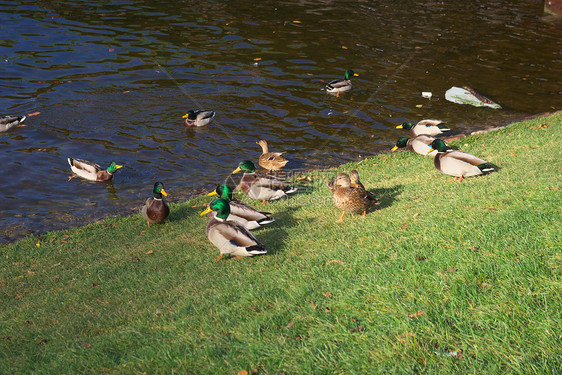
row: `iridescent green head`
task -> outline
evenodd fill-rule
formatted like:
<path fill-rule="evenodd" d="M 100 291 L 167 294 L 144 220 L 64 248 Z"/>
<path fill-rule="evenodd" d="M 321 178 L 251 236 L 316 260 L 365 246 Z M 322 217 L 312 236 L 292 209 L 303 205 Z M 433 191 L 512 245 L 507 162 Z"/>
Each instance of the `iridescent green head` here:
<path fill-rule="evenodd" d="M 189 110 L 187 114 L 188 116 L 186 117 L 190 120 L 194 120 L 198 117 L 197 116 L 194 110 Z"/>
<path fill-rule="evenodd" d="M 396 143 L 395 147 L 398 148 L 406 147 L 408 142 L 409 138 L 405 137 L 404 138 L 400 138 Z"/>
<path fill-rule="evenodd" d="M 163 183 L 158 181 L 154 184 L 153 193 L 154 198 L 161 199 L 162 199 L 162 196 L 166 196 L 168 195 L 166 191 L 164 190 Z"/>
<path fill-rule="evenodd" d="M 202 216 L 214 210 L 217 214 L 216 216 L 221 219 L 226 220 L 228 217 L 230 213 L 230 209 L 229 202 L 221 198 L 215 198 L 209 205 L 207 209 L 203 211 L 200 215 Z"/>
<path fill-rule="evenodd" d="M 208 194 L 206 195 L 211 196 L 218 195 L 219 197 L 228 201 L 232 201 L 232 196 L 233 190 L 230 186 L 223 184 L 219 184 L 216 189 Z"/>
<path fill-rule="evenodd" d="M 350 69 L 345 72 L 345 78 L 346 80 L 350 80 L 355 74 L 353 70 Z"/>
<path fill-rule="evenodd" d="M 122 168 L 122 165 L 115 164 L 117 163 L 113 161 L 112 161 L 109 166 L 108 165 L 107 171 L 109 174 L 113 174 L 118 170 L 116 169 Z"/>
<path fill-rule="evenodd" d="M 254 163 L 248 160 L 245 160 L 241 162 L 240 161 L 239 166 L 231 173 L 237 173 L 241 171 L 244 171 L 244 173 L 254 173 L 256 169 Z"/>
<path fill-rule="evenodd" d="M 407 122 L 405 122 L 400 125 L 396 126 L 396 128 L 402 128 L 406 130 L 410 130 L 414 125 L 414 124 Z"/>
<path fill-rule="evenodd" d="M 448 147 L 444 141 L 440 139 L 435 139 L 430 145 L 431 147 L 428 153 L 433 152 L 431 151 L 436 150 L 439 152 L 445 152 L 451 149 Z"/>

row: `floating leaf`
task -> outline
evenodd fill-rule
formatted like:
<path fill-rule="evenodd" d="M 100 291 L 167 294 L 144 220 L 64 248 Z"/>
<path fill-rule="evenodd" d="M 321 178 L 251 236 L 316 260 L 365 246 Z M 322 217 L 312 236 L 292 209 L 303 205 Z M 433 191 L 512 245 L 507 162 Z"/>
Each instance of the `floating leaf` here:
<path fill-rule="evenodd" d="M 299 24 L 303 22 L 300 21 L 298 20 L 294 20 L 291 22 Z"/>

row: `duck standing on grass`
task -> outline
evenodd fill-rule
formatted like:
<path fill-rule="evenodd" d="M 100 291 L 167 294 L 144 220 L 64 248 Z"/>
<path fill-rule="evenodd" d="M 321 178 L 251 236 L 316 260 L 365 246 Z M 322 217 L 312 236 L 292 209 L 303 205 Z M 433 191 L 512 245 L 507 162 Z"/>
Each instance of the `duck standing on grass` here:
<path fill-rule="evenodd" d="M 335 222 L 342 222 L 346 212 L 357 214 L 362 214 L 363 219 L 366 215 L 366 213 L 372 206 L 380 204 L 380 200 L 376 199 L 373 194 L 360 187 L 352 187 L 350 176 L 344 173 L 339 173 L 328 186 L 333 194 L 333 201 L 336 207 L 343 211 L 341 218 Z"/>
<path fill-rule="evenodd" d="M 275 221 L 270 215 L 272 213 L 259 211 L 243 202 L 232 198 L 233 189 L 227 185 L 221 184 L 213 191 L 206 196 L 212 196 L 217 195 L 229 203 L 230 213 L 228 219 L 239 223 L 245 226 L 247 229 L 252 230 Z"/>
<path fill-rule="evenodd" d="M 239 163 L 239 166 L 231 173 L 235 174 L 241 171 L 245 172 L 239 184 L 239 188 L 251 198 L 264 201 L 276 200 L 286 196 L 286 195 L 297 191 L 297 188 L 291 187 L 290 181 L 277 177 L 268 175 L 264 175 L 256 173 L 255 165 L 250 160 L 246 160 Z"/>
<path fill-rule="evenodd" d="M 184 120 L 184 125 L 187 127 L 199 127 L 207 125 L 212 121 L 215 116 L 215 112 L 211 110 L 189 110 L 187 114 L 183 116 Z"/>
<path fill-rule="evenodd" d="M 0 117 L 0 132 L 4 132 L 23 123 L 26 118 L 26 116 L 4 115 Z M 22 125 L 20 126 L 24 126 L 26 125 Z"/>
<path fill-rule="evenodd" d="M 433 136 L 438 135 L 450 130 L 442 121 L 438 120 L 427 119 L 420 121 L 415 125 L 411 123 L 405 122 L 402 124 L 395 127 L 397 128 L 410 130 L 411 136 L 415 137 L 422 134 Z"/>
<path fill-rule="evenodd" d="M 68 180 L 69 181 L 77 175 L 78 176 L 91 181 L 98 181 L 98 182 L 111 180 L 114 174 L 118 169 L 122 168 L 122 165 L 118 165 L 113 160 L 110 164 L 107 169 L 104 170 L 101 166 L 92 162 L 84 160 L 72 158 L 68 158 L 67 160 L 71 168 L 75 175 L 71 176 Z"/>
<path fill-rule="evenodd" d="M 441 172 L 452 176 L 456 179 L 458 176 L 460 183 L 464 177 L 470 177 L 489 173 L 495 171 L 494 166 L 484 160 L 463 151 L 450 149 L 442 140 L 437 139 L 432 142 L 430 151 L 437 150 L 438 152 L 434 160 L 434 164 L 437 170 Z"/>
<path fill-rule="evenodd" d="M 279 170 L 283 168 L 287 164 L 288 160 L 283 156 L 283 152 L 269 152 L 268 148 L 268 144 L 266 140 L 261 140 L 255 143 L 259 144 L 262 148 L 262 153 L 259 158 L 258 163 L 262 168 L 272 171 L 275 170 Z"/>
<path fill-rule="evenodd" d="M 163 197 L 168 195 L 164 188 L 163 183 L 158 181 L 154 184 L 153 193 L 153 197 L 148 198 L 142 208 L 141 212 L 144 219 L 147 220 L 147 224 L 150 228 L 150 224 L 162 223 L 169 215 L 170 211 L 169 207 Z"/>
<path fill-rule="evenodd" d="M 327 93 L 335 94 L 339 97 L 340 92 L 344 92 L 352 89 L 351 77 L 355 76 L 359 76 L 352 71 L 354 70 L 349 69 L 345 73 L 344 79 L 333 80 L 327 84 L 325 88 Z"/>
<path fill-rule="evenodd" d="M 409 150 L 418 154 L 426 156 L 428 155 L 433 156 L 437 155 L 437 150 L 430 151 L 432 142 L 437 138 L 424 134 L 422 134 L 412 138 L 401 138 L 397 141 L 395 146 L 392 148 L 391 152 L 393 152 L 400 148 L 406 147 Z"/>
<path fill-rule="evenodd" d="M 230 207 L 228 202 L 221 198 L 215 198 L 209 205 L 207 209 L 200 213 L 201 217 L 213 211 L 216 213 L 209 222 L 206 227 L 206 234 L 210 242 L 214 244 L 220 251 L 220 255 L 215 260 L 220 259 L 224 254 L 228 254 L 238 257 L 244 257 L 264 254 L 268 253 L 264 245 L 258 241 L 254 235 L 244 226 L 234 221 L 228 219 L 230 212 Z"/>

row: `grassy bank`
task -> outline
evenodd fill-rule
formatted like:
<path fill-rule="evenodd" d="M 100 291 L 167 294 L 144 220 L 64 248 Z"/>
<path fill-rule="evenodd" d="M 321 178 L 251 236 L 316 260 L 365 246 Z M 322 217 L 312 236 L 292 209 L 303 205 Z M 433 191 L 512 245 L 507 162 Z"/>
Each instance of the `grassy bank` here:
<path fill-rule="evenodd" d="M 347 374 L 402 373 L 562 373 L 562 232 L 561 227 L 562 113 L 451 142 L 456 146 L 498 165 L 501 171 L 482 177 L 468 178 L 459 184 L 436 170 L 431 159 L 408 152 L 381 155 L 339 168 L 342 172 L 357 168 L 367 188 L 382 197 L 382 203 L 364 219 L 347 215 L 344 223 L 335 223 L 340 213 L 333 205 L 325 183 L 336 171 L 314 172 L 308 190 L 289 199 L 266 205 L 277 221 L 268 228 L 253 231 L 271 253 L 260 257 L 212 262 L 219 252 L 205 238 L 206 219 L 198 216 L 210 199 L 199 198 L 173 206 L 169 222 L 147 228 L 140 214 L 22 240 L 14 245 L 0 246 L 0 373 L 164 373 L 235 374 L 243 371 L 265 374 L 343 373 Z"/>

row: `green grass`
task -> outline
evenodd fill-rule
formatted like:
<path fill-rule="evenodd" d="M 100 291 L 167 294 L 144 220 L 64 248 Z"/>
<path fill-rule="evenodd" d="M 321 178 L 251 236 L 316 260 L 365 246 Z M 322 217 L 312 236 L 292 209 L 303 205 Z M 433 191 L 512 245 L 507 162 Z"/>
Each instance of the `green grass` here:
<path fill-rule="evenodd" d="M 339 215 L 324 184 L 336 171 L 313 171 L 309 191 L 268 205 L 277 222 L 254 233 L 271 250 L 268 255 L 245 259 L 212 261 L 219 253 L 205 238 L 206 219 L 197 215 L 209 200 L 206 196 L 173 206 L 169 222 L 147 228 L 140 214 L 29 238 L 8 246 L 0 246 L 0 373 L 159 373 L 234 374 L 244 370 L 261 374 L 369 374 L 382 373 L 562 374 L 562 232 L 561 227 L 562 113 L 515 124 L 487 134 L 467 137 L 451 143 L 501 167 L 499 172 L 458 182 L 436 170 L 431 159 L 407 152 L 380 155 L 340 167 L 341 172 L 357 168 L 366 187 L 382 197 L 382 203 L 364 219 L 347 214 L 344 223 L 335 223 Z"/>

